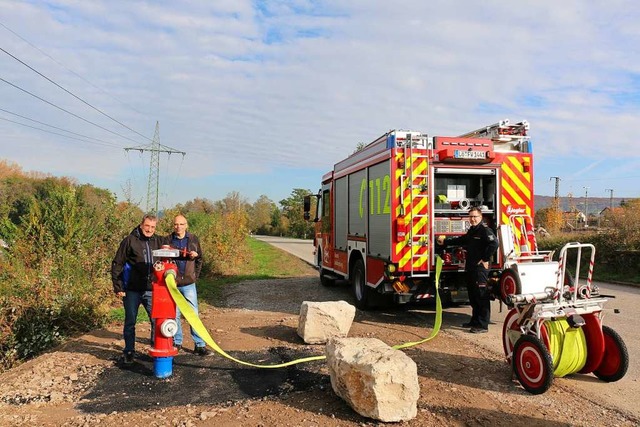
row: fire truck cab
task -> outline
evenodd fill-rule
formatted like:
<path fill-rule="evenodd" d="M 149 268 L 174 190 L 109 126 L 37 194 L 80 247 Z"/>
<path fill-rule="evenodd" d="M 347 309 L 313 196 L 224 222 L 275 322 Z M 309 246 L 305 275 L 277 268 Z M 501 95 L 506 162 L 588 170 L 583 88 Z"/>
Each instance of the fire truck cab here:
<path fill-rule="evenodd" d="M 312 198 L 316 197 L 314 246 L 316 263 L 322 285 L 331 285 L 337 280 L 348 280 L 352 286 L 357 307 L 364 309 L 391 301 L 401 304 L 435 297 L 434 271 L 436 254 L 440 255 L 444 262 L 440 285 L 441 296 L 446 303 L 468 302 L 464 276 L 465 252 L 463 248 L 443 248 L 435 243 L 437 235 L 455 236 L 466 233 L 469 226 L 468 210 L 475 205 L 483 211 L 483 222 L 493 229 L 496 235 L 500 224 L 508 224 L 512 215 L 533 215 L 533 162 L 528 122 L 511 123 L 503 120 L 457 137 L 431 136 L 419 131 L 391 130 L 335 165 L 333 169 L 324 175 L 319 193 L 304 199 L 305 218 L 311 220 Z M 501 254 L 496 254 L 491 266 L 493 281 L 498 282 L 502 263 Z M 527 235 L 515 236 L 526 244 Z"/>

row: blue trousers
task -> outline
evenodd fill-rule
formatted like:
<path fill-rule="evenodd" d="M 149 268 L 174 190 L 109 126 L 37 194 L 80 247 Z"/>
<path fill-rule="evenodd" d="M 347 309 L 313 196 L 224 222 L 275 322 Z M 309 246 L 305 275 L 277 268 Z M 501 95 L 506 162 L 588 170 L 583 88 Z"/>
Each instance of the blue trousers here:
<path fill-rule="evenodd" d="M 178 287 L 178 289 L 193 309 L 196 315 L 198 314 L 198 300 L 196 288 L 196 283 Z M 181 313 L 178 307 L 176 307 L 176 321 L 178 325 L 177 333 L 174 337 L 174 344 L 177 346 L 182 345 L 183 339 L 183 333 L 180 319 L 181 317 Z M 198 335 L 191 326 L 191 335 L 196 347 L 204 347 L 206 344 L 202 338 Z"/>
<path fill-rule="evenodd" d="M 140 304 L 142 304 L 151 322 L 151 340 L 152 346 L 154 341 L 155 326 L 155 322 L 151 321 L 151 309 L 152 295 L 151 291 L 126 291 L 123 299 L 123 303 L 125 314 L 123 333 L 125 344 L 123 352 L 131 352 L 135 351 L 135 331 L 136 321 Z"/>

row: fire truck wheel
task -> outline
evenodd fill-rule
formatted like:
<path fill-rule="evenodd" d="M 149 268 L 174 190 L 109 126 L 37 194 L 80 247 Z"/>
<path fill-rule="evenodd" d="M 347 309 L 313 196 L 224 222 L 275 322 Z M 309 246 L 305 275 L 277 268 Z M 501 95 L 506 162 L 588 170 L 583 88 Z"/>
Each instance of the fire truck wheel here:
<path fill-rule="evenodd" d="M 600 379 L 607 382 L 614 382 L 620 380 L 627 372 L 629 361 L 628 351 L 624 342 L 617 332 L 607 326 L 602 326 L 602 330 L 604 337 L 605 345 L 604 356 L 600 365 L 593 373 Z"/>
<path fill-rule="evenodd" d="M 366 275 L 363 261 L 359 258 L 355 263 L 353 267 L 352 278 L 352 284 L 356 307 L 360 309 L 365 309 L 369 308 L 369 297 L 370 291 L 366 285 Z"/>
<path fill-rule="evenodd" d="M 320 268 L 320 281 L 322 285 L 326 287 L 330 287 L 335 285 L 335 281 L 334 279 L 327 276 L 327 270 L 322 268 Z"/>
<path fill-rule="evenodd" d="M 526 391 L 532 394 L 541 394 L 548 390 L 552 383 L 554 376 L 553 364 L 551 355 L 540 339 L 532 335 L 522 335 L 517 341 L 514 346 L 512 365 L 513 370 L 518 380 Z"/>
<path fill-rule="evenodd" d="M 500 295 L 503 302 L 508 305 L 507 302 L 507 295 L 513 295 L 520 294 L 522 291 L 520 280 L 518 274 L 512 269 L 507 269 L 501 274 L 500 281 Z"/>

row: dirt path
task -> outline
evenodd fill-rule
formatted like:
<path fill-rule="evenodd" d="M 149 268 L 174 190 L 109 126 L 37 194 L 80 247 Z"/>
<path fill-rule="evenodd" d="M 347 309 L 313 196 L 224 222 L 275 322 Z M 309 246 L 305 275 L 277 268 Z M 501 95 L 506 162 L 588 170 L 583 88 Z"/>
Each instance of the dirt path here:
<path fill-rule="evenodd" d="M 373 421 L 359 416 L 334 394 L 323 362 L 315 362 L 284 369 L 255 369 L 242 367 L 216 355 L 202 358 L 186 351 L 174 358 L 174 375 L 165 381 L 153 377 L 152 359 L 144 355 L 148 346 L 148 323 L 138 327 L 138 350 L 141 354 L 132 368 L 123 369 L 115 362 L 122 346 L 120 325 L 87 334 L 0 376 L 0 425 L 103 426 L 337 426 L 379 425 Z M 421 392 L 416 419 L 398 425 L 415 426 L 449 425 L 494 426 L 530 425 L 539 426 L 577 425 L 581 426 L 606 425 L 632 426 L 640 423 L 635 415 L 602 403 L 594 396 L 576 392 L 573 378 L 555 379 L 550 390 L 539 396 L 530 395 L 511 379 L 511 372 L 497 348 L 490 348 L 460 328 L 448 326 L 430 343 L 405 351 L 417 363 Z M 304 356 L 322 354 L 324 347 L 304 345 L 296 333 L 300 303 L 304 300 L 351 300 L 346 288 L 327 289 L 320 286 L 315 271 L 309 267 L 309 276 L 293 279 L 246 282 L 229 288 L 224 307 L 205 307 L 202 320 L 221 347 L 240 359 L 266 364 L 275 363 Z M 429 335 L 434 317 L 433 311 L 427 307 L 419 310 L 382 312 L 358 312 L 349 336 L 375 337 L 393 345 Z"/>

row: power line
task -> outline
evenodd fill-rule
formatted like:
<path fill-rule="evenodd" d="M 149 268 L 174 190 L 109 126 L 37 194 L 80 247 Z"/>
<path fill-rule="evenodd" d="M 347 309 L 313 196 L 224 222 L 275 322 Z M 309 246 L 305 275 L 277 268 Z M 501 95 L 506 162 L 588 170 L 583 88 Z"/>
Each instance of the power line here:
<path fill-rule="evenodd" d="M 137 142 L 137 141 L 106 128 L 91 121 L 82 117 L 63 108 L 30 92 L 23 88 L 8 81 L 1 77 L 0 76 L 0 81 L 2 81 L 17 89 L 26 93 L 34 97 L 39 100 L 48 104 L 75 117 L 95 126 L 106 131 L 125 139 L 133 142 Z"/>
<path fill-rule="evenodd" d="M 108 118 L 119 124 L 129 130 L 148 140 L 150 140 L 149 138 L 116 119 L 81 98 L 65 88 L 40 72 L 4 49 L 5 48 L 0 47 L 0 50 L 9 56 L 45 79 L 67 93 L 91 108 Z"/>
<path fill-rule="evenodd" d="M 116 144 L 96 138 L 71 131 L 52 125 L 18 114 L 7 110 L 0 107 L 0 111 L 19 117 L 26 120 L 59 130 L 88 139 L 91 139 L 99 142 L 105 145 L 120 148 L 120 146 Z M 54 134 L 59 135 L 59 134 L 47 131 L 46 130 L 26 125 L 25 126 L 30 127 Z M 11 120 L 5 119 L 14 123 L 23 125 L 22 123 L 16 122 Z M 89 140 L 85 142 L 90 142 Z"/>
<path fill-rule="evenodd" d="M 565 181 L 569 182 L 573 182 L 594 181 L 601 181 L 612 180 L 629 179 L 640 178 L 640 176 L 627 176 L 625 177 L 618 177 L 598 178 L 589 178 L 581 179 L 583 178 L 571 179 L 565 179 Z"/>
<path fill-rule="evenodd" d="M 0 117 L 0 120 L 2 120 L 20 125 L 26 127 L 42 131 L 48 133 L 68 138 L 80 141 L 101 145 L 105 145 L 111 147 L 119 147 L 115 145 L 107 143 L 102 143 L 89 141 L 71 136 L 55 132 L 29 125 L 12 120 L 6 118 Z"/>
<path fill-rule="evenodd" d="M 130 105 L 115 97 L 103 89 L 96 85 L 91 82 L 79 74 L 67 67 L 63 64 L 47 53 L 29 41 L 1 22 L 0 21 L 0 25 L 20 39 L 50 59 L 58 65 L 74 75 L 88 84 L 98 90 L 130 109 L 140 114 L 147 115 L 144 113 L 139 111 Z"/>

